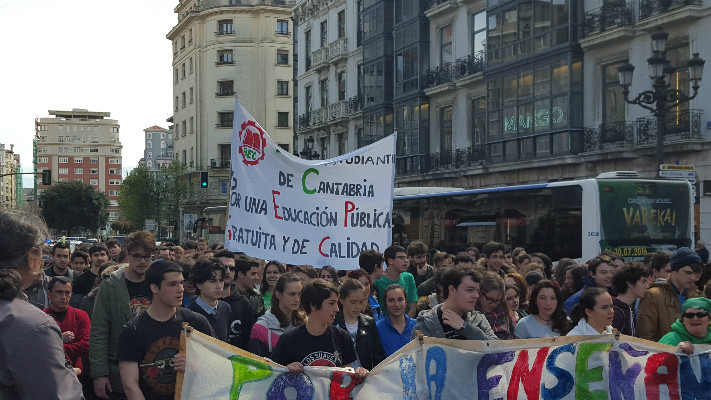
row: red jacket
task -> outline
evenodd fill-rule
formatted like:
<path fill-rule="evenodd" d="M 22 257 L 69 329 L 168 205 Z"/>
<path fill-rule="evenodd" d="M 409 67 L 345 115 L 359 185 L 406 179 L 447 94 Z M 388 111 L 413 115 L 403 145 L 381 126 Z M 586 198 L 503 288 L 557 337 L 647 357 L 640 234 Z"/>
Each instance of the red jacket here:
<path fill-rule="evenodd" d="M 48 307 L 43 311 L 53 317 L 58 324 L 61 332 L 70 331 L 74 333 L 74 342 L 63 344 L 65 356 L 74 368 L 78 368 L 83 371 L 82 358 L 88 358 L 90 328 L 91 328 L 90 320 L 88 315 L 85 311 L 68 306 L 67 312 L 63 321 L 59 322 L 56 318 L 52 309 Z"/>

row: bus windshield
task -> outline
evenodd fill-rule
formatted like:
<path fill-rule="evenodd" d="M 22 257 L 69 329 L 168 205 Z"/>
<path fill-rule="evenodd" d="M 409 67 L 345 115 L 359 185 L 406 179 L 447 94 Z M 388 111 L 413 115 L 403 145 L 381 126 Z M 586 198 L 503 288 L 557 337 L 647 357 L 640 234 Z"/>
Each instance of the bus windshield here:
<path fill-rule="evenodd" d="M 689 188 L 686 182 L 676 181 L 598 180 L 601 215 L 601 249 L 612 251 L 625 257 L 637 259 L 646 255 L 648 251 L 666 250 L 670 251 L 682 246 L 690 246 L 690 219 Z"/>

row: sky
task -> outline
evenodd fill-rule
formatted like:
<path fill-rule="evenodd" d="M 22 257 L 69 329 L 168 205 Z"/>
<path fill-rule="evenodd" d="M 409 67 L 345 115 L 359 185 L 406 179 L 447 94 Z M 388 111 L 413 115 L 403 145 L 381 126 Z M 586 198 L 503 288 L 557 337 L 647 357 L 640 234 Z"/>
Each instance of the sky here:
<path fill-rule="evenodd" d="M 8 150 L 13 143 L 15 153 L 19 154 L 24 173 L 32 171 L 32 144 L 35 117 L 49 117 L 48 110 L 68 110 L 78 108 L 111 113 L 111 118 L 119 121 L 122 146 L 124 175 L 136 166 L 143 153 L 144 142 L 143 129 L 156 125 L 167 128 L 166 120 L 172 113 L 172 46 L 165 36 L 177 22 L 177 16 L 173 11 L 179 0 L 123 0 L 119 1 L 87 0 L 0 0 L 0 36 L 3 46 L 3 60 L 0 64 L 0 141 Z M 32 175 L 23 177 L 24 187 L 32 187 Z"/>

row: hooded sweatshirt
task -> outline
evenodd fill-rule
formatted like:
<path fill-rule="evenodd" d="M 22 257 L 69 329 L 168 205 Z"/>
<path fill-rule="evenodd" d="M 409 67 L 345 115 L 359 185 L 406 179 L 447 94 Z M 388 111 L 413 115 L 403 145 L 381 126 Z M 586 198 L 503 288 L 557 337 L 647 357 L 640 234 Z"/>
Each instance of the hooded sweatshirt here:
<path fill-rule="evenodd" d="M 704 339 L 690 334 L 681 321 L 678 320 L 671 325 L 672 331 L 663 336 L 658 343 L 675 346 L 682 342 L 689 342 L 693 344 L 711 344 L 711 326 L 708 327 Z"/>
<path fill-rule="evenodd" d="M 611 334 L 613 333 L 612 326 L 606 326 L 602 333 L 597 331 L 589 324 L 585 318 L 581 318 L 577 325 L 569 332 L 568 332 L 566 336 L 585 335 L 592 335 Z"/>
<path fill-rule="evenodd" d="M 275 346 L 280 336 L 285 333 L 295 328 L 291 320 L 287 327 L 281 327 L 277 318 L 269 308 L 264 315 L 260 316 L 252 328 L 247 350 L 254 354 L 264 357 L 270 357 Z"/>

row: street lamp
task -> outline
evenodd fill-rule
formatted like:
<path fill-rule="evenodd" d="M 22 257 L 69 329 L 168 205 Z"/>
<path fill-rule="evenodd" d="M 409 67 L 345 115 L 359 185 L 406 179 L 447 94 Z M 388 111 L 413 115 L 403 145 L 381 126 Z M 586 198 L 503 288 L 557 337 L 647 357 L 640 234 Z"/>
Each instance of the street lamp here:
<path fill-rule="evenodd" d="M 320 155 L 314 150 L 314 146 L 315 140 L 312 135 L 304 140 L 304 149 L 299 153 L 301 158 L 309 160 L 319 159 Z"/>
<path fill-rule="evenodd" d="M 651 46 L 653 54 L 647 61 L 653 90 L 647 90 L 640 93 L 633 99 L 629 98 L 630 88 L 635 67 L 627 62 L 618 67 L 619 80 L 622 87 L 625 101 L 630 104 L 638 105 L 652 113 L 656 118 L 656 125 L 657 147 L 656 151 L 657 171 L 657 177 L 660 177 L 660 168 L 664 161 L 664 137 L 666 129 L 667 116 L 670 111 L 691 100 L 697 96 L 702 77 L 705 60 L 699 58 L 699 53 L 694 53 L 688 64 L 689 77 L 692 83 L 693 95 L 688 95 L 682 91 L 670 87 L 673 75 L 677 71 L 666 58 L 666 45 L 668 34 L 660 29 L 651 35 Z"/>

